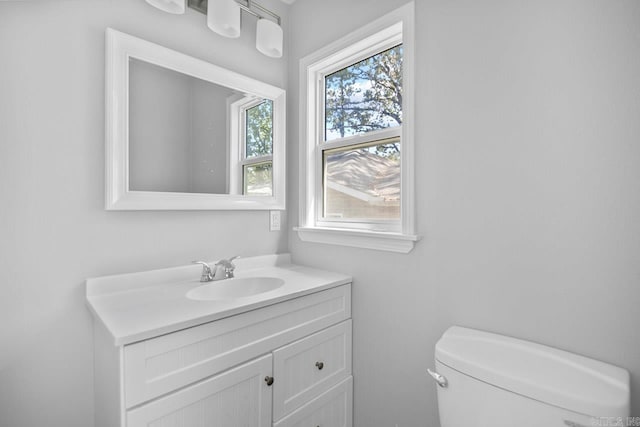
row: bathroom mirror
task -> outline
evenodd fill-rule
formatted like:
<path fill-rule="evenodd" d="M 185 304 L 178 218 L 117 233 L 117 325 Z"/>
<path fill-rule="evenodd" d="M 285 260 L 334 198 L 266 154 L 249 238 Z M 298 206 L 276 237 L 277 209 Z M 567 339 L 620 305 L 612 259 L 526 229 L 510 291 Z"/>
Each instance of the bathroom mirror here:
<path fill-rule="evenodd" d="M 144 40 L 107 28 L 106 40 L 106 210 L 284 209 L 285 163 L 285 90 Z"/>

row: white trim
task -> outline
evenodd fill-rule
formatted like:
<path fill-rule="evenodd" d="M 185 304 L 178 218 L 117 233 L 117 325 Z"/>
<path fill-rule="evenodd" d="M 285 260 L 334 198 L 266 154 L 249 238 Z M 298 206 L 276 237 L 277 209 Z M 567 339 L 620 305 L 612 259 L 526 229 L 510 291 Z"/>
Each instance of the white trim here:
<path fill-rule="evenodd" d="M 414 24 L 415 18 L 415 10 L 414 3 L 412 2 L 399 9 L 403 11 L 403 109 L 402 149 L 401 160 L 401 217 L 403 233 L 411 235 L 416 234 L 415 223 L 415 143 L 416 145 L 415 132 L 415 28 Z"/>
<path fill-rule="evenodd" d="M 351 230 L 331 228 L 303 227 L 293 227 L 300 239 L 306 242 L 320 243 L 387 251 L 401 253 L 409 253 L 413 248 L 416 241 L 420 240 L 420 236 L 395 233 L 378 232 L 355 230 Z"/>
<path fill-rule="evenodd" d="M 285 166 L 285 134 L 286 94 L 284 90 L 204 61 L 138 38 L 107 28 L 106 33 L 106 75 L 105 96 L 106 100 L 105 153 L 105 209 L 112 210 L 265 210 L 285 209 Z M 274 120 L 273 125 L 273 196 L 246 196 L 233 194 L 176 193 L 168 192 L 133 191 L 129 190 L 129 122 L 129 108 L 128 91 L 130 58 L 134 58 L 242 92 L 273 101 Z"/>
<path fill-rule="evenodd" d="M 411 2 L 351 33 L 337 41 L 300 60 L 300 102 L 302 113 L 300 117 L 300 174 L 302 182 L 300 187 L 299 226 L 294 229 L 303 241 L 335 244 L 401 252 L 409 252 L 418 238 L 415 234 L 414 129 L 415 118 L 414 105 L 415 72 L 414 45 L 414 3 Z M 321 204 L 318 198 L 322 193 L 322 154 L 324 149 L 346 145 L 345 140 L 324 142 L 319 102 L 311 102 L 322 98 L 320 81 L 323 72 L 332 71 L 338 66 L 346 66 L 354 63 L 354 58 L 366 58 L 398 43 L 403 43 L 403 123 L 400 128 L 402 149 L 401 160 L 401 219 L 391 224 L 388 233 L 371 230 L 359 230 L 355 228 L 336 228 L 324 227 L 320 215 Z M 393 132 L 391 127 L 380 132 Z M 355 136 L 353 140 L 369 137 Z M 318 141 L 323 141 L 321 150 Z M 396 227 L 402 231 L 394 232 Z"/>

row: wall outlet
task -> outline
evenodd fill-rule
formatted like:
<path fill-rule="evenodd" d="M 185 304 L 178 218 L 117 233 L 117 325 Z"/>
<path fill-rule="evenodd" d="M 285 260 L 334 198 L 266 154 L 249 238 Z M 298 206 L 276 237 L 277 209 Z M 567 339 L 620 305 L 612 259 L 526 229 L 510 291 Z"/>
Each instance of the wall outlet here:
<path fill-rule="evenodd" d="M 281 228 L 281 212 L 278 210 L 273 210 L 275 211 L 270 211 L 270 231 L 279 231 Z"/>

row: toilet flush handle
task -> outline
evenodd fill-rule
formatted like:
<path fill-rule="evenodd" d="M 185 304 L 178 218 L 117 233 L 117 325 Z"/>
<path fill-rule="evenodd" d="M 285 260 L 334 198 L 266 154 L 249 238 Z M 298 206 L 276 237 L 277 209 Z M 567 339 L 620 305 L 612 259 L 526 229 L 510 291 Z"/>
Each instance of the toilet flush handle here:
<path fill-rule="evenodd" d="M 427 369 L 428 374 L 434 379 L 439 386 L 445 388 L 448 386 L 448 382 L 446 378 L 442 375 L 429 369 Z"/>

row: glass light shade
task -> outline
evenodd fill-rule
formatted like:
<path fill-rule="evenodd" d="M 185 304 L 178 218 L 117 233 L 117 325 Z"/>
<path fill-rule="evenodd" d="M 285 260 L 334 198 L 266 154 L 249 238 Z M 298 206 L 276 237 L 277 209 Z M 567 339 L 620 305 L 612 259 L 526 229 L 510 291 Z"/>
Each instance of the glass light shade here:
<path fill-rule="evenodd" d="M 234 0 L 208 0 L 207 23 L 208 27 L 213 31 L 223 36 L 231 38 L 236 38 L 240 36 L 241 27 L 240 22 L 241 10 L 239 4 Z"/>
<path fill-rule="evenodd" d="M 283 29 L 276 23 L 267 19 L 259 19 L 257 23 L 256 38 L 256 49 L 268 57 L 278 58 L 282 57 L 283 51 Z"/>
<path fill-rule="evenodd" d="M 186 7 L 186 0 L 146 0 L 149 4 L 165 12 L 176 14 L 184 14 Z"/>

